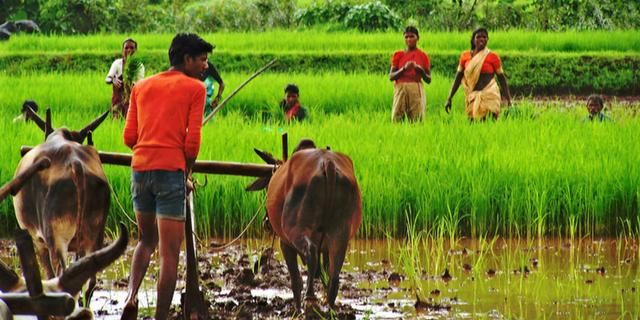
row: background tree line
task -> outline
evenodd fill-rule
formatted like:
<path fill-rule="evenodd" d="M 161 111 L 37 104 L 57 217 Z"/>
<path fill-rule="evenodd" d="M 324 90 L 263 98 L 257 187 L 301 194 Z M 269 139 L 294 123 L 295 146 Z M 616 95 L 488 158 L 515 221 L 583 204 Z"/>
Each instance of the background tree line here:
<path fill-rule="evenodd" d="M 640 27 L 640 1 L 610 0 L 381 0 L 207 0 L 203 1 L 183 0 L 5 0 L 0 3 L 0 23 L 6 20 L 30 19 L 36 21 L 45 33 L 79 34 L 103 32 L 173 32 L 180 30 L 211 32 L 228 30 L 239 31 L 257 31 L 275 28 L 291 29 L 306 28 L 316 28 L 329 31 L 355 29 L 364 31 L 387 30 L 397 30 L 407 24 L 415 24 L 426 30 L 441 31 L 468 30 L 481 25 L 493 30 L 522 29 L 545 31 L 562 30 L 593 30 L 636 29 Z"/>

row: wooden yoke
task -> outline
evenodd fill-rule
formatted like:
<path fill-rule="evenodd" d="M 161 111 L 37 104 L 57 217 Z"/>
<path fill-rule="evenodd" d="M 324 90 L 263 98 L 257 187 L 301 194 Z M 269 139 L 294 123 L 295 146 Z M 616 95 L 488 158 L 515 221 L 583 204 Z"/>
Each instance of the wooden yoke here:
<path fill-rule="evenodd" d="M 197 161 L 192 169 L 192 172 L 197 173 L 213 174 L 236 175 L 241 176 L 262 177 L 271 176 L 271 175 L 276 166 L 267 164 L 256 164 L 232 162 L 212 161 Z M 131 166 L 131 154 L 108 152 L 98 151 L 100 159 L 103 164 L 108 164 L 124 166 Z M 21 146 L 21 155 L 24 155 L 34 147 L 26 146 Z"/>

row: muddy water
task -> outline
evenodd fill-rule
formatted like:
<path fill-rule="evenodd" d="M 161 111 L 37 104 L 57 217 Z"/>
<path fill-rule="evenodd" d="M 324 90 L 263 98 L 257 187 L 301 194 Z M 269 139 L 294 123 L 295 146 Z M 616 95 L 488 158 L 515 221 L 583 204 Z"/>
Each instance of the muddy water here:
<path fill-rule="evenodd" d="M 535 319 L 636 319 L 640 317 L 640 276 L 638 265 L 640 254 L 637 238 L 601 239 L 584 238 L 579 240 L 549 239 L 531 241 L 495 239 L 457 240 L 450 246 L 447 241 L 427 241 L 410 243 L 406 241 L 360 240 L 352 242 L 342 274 L 337 312 L 332 315 L 339 319 L 469 319 L 482 318 L 495 319 L 512 318 Z M 207 293 L 212 319 L 278 319 L 305 318 L 293 307 L 288 275 L 278 248 L 269 254 L 270 241 L 251 240 L 216 253 L 208 244 L 200 249 L 199 263 L 203 286 Z M 98 319 L 119 319 L 126 290 L 132 246 L 125 258 L 101 275 L 100 290 L 95 293 L 91 305 Z M 140 295 L 141 316 L 153 315 L 155 278 L 155 270 L 150 270 Z M 178 318 L 180 295 L 175 294 L 173 313 Z M 325 296 L 321 283 L 317 280 L 316 291 L 321 299 Z M 322 307 L 319 313 L 326 318 L 332 317 Z M 177 289 L 182 290 L 185 282 L 179 281 Z"/>

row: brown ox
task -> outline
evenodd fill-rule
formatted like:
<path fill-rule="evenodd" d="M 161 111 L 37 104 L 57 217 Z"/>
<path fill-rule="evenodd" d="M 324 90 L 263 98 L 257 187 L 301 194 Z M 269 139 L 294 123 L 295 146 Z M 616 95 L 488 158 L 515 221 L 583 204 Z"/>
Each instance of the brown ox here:
<path fill-rule="evenodd" d="M 103 247 L 104 229 L 110 202 L 110 190 L 97 151 L 91 146 L 85 146 L 81 143 L 88 137 L 91 145 L 91 132 L 107 117 L 108 111 L 81 130 L 76 132 L 63 128 L 53 131 L 51 127 L 50 113 L 48 109 L 46 123 L 36 113 L 29 109 L 31 118 L 45 132 L 46 140 L 24 155 L 16 170 L 16 177 L 33 166 L 41 158 L 50 158 L 50 167 L 33 175 L 13 199 L 16 216 L 21 228 L 28 230 L 34 241 L 40 261 L 49 279 L 60 276 L 65 268 L 65 263 L 68 251 L 75 251 L 78 259 Z M 85 297 L 86 302 L 90 301 L 91 292 L 96 282 L 95 276 L 92 276 Z"/>
<path fill-rule="evenodd" d="M 95 277 L 95 274 L 110 265 L 122 255 L 127 248 L 128 240 L 128 232 L 124 225 L 120 223 L 120 235 L 118 239 L 110 245 L 92 253 L 77 261 L 72 264 L 58 277 L 43 281 L 42 284 L 43 292 L 48 293 L 55 293 L 60 292 L 67 293 L 74 297 L 79 293 L 83 286 L 90 277 Z M 0 291 L 7 293 L 18 293 L 27 291 L 25 280 L 1 261 L 0 262 Z M 93 319 L 93 314 L 89 309 L 83 308 L 78 308 L 75 302 L 71 307 L 72 313 L 67 319 Z M 26 308 L 37 309 L 34 305 L 21 303 L 20 308 Z M 67 306 L 54 306 L 54 310 L 68 310 Z"/>
<path fill-rule="evenodd" d="M 268 185 L 266 205 L 269 219 L 273 230 L 281 239 L 281 249 L 290 273 L 291 285 L 296 305 L 299 309 L 301 305 L 302 280 L 298 267 L 297 258 L 299 254 L 308 267 L 306 294 L 306 300 L 315 301 L 313 281 L 320 265 L 320 253 L 322 253 L 324 266 L 328 268 L 329 282 L 326 301 L 333 308 L 338 291 L 339 276 L 344 260 L 349 240 L 354 237 L 360 225 L 362 217 L 361 197 L 351 159 L 346 155 L 322 149 L 317 149 L 312 140 L 302 140 L 296 148 L 291 158 L 276 170 Z M 247 190 L 256 190 L 263 186 L 258 184 L 259 180 Z"/>

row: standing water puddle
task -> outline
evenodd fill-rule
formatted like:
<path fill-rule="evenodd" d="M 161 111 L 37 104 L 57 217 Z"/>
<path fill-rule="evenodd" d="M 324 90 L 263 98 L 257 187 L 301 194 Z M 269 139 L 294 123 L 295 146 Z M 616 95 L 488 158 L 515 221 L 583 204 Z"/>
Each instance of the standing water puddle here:
<path fill-rule="evenodd" d="M 447 241 L 427 241 L 410 243 L 397 240 L 352 240 L 342 271 L 337 311 L 332 317 L 339 319 L 499 319 L 512 318 L 535 319 L 541 318 L 562 319 L 635 319 L 640 317 L 640 280 L 638 266 L 640 254 L 637 238 L 567 240 L 550 238 L 538 241 L 508 240 L 498 238 L 487 240 L 458 240 L 454 246 L 449 246 Z M 251 240 L 219 252 L 212 250 L 212 246 L 200 248 L 199 263 L 202 284 L 210 303 L 210 313 L 214 319 L 265 319 L 304 318 L 293 306 L 287 271 L 278 247 L 267 251 L 270 241 Z M 91 305 L 97 319 L 119 319 L 126 293 L 126 288 L 132 245 L 124 258 L 99 276 L 99 289 L 94 293 Z M 153 315 L 157 263 L 153 262 L 140 292 L 140 317 Z M 180 294 L 175 294 L 172 310 L 175 317 L 180 316 Z M 3 242 L 3 258 L 16 257 L 8 249 L 8 242 Z M 320 281 L 316 281 L 316 293 L 322 302 L 324 290 Z M 180 280 L 176 288 L 181 292 L 185 281 Z M 322 313 L 322 317 L 329 319 L 333 315 Z M 180 265 L 180 273 L 184 275 L 184 265 Z"/>

